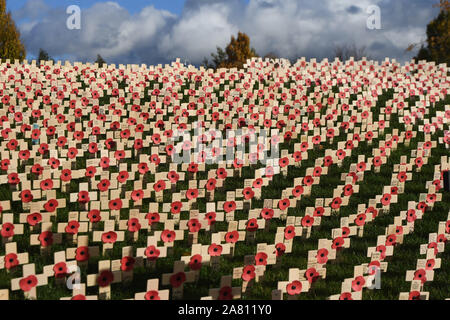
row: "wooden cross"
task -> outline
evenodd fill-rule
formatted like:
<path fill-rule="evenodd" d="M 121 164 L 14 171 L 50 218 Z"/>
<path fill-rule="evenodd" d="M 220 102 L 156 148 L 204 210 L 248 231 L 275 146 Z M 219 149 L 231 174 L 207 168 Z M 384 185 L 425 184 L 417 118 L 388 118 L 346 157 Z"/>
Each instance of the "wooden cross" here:
<path fill-rule="evenodd" d="M 162 274 L 162 284 L 167 285 L 172 284 L 172 295 L 173 299 L 183 299 L 183 289 L 184 283 L 190 283 L 195 281 L 195 272 L 191 271 L 187 272 L 184 272 L 185 265 L 184 261 L 175 261 L 174 264 L 173 272 L 169 274 Z"/>

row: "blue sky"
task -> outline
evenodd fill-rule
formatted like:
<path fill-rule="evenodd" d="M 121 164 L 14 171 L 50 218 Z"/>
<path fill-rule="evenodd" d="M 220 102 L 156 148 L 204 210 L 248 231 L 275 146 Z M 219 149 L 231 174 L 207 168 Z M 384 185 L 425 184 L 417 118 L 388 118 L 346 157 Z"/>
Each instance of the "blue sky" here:
<path fill-rule="evenodd" d="M 334 49 L 338 46 L 354 44 L 359 47 L 365 46 L 368 57 L 381 61 L 388 57 L 401 62 L 409 61 L 416 52 L 406 53 L 404 49 L 412 43 L 424 43 L 426 39 L 426 25 L 438 14 L 438 9 L 432 7 L 438 0 L 261 0 L 114 0 L 107 1 L 77 0 L 7 0 L 7 5 L 15 20 L 26 48 L 28 58 L 33 59 L 42 47 L 54 58 L 85 62 L 94 60 L 100 53 L 108 63 L 124 63 L 150 64 L 169 63 L 177 57 L 197 65 L 219 46 L 224 47 L 239 30 L 250 36 L 252 46 L 260 56 L 270 53 L 290 59 L 305 58 L 333 58 Z M 67 15 L 66 8 L 76 3 L 81 9 L 81 30 L 68 30 L 66 26 Z M 381 29 L 370 30 L 366 27 L 369 16 L 367 9 L 372 5 L 377 5 L 380 10 Z"/>

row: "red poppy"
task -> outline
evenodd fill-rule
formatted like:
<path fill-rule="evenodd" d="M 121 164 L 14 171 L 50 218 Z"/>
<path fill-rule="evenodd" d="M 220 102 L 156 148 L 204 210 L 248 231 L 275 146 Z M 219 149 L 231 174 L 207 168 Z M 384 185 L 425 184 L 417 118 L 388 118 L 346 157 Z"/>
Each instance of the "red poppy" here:
<path fill-rule="evenodd" d="M 27 292 L 31 290 L 38 285 L 38 280 L 36 276 L 34 275 L 30 275 L 30 276 L 23 278 L 19 281 L 19 285 L 22 291 Z"/>
<path fill-rule="evenodd" d="M 149 224 L 150 226 L 155 223 L 158 223 L 160 221 L 160 217 L 158 213 L 154 212 L 155 213 L 147 213 L 146 218 L 149 222 Z"/>
<path fill-rule="evenodd" d="M 387 193 L 385 194 L 384 194 L 381 200 L 381 202 L 383 205 L 384 206 L 388 206 L 390 203 L 392 197 L 391 194 Z"/>
<path fill-rule="evenodd" d="M 8 183 L 14 185 L 16 185 L 20 183 L 20 178 L 19 178 L 17 173 L 10 173 L 10 175 L 9 173 L 7 177 L 8 179 Z"/>
<path fill-rule="evenodd" d="M 222 252 L 222 246 L 214 243 L 208 247 L 208 254 L 211 256 L 220 256 Z"/>
<path fill-rule="evenodd" d="M 159 256 L 160 255 L 160 251 L 153 245 L 147 247 L 144 253 L 147 258 L 151 261 L 155 261 Z"/>
<path fill-rule="evenodd" d="M 15 228 L 13 224 L 9 223 L 5 223 L 2 225 L 2 229 L 0 233 L 3 238 L 9 238 L 14 236 L 14 230 Z"/>
<path fill-rule="evenodd" d="M 135 218 L 130 218 L 127 223 L 129 233 L 130 232 L 138 232 L 141 228 L 141 226 L 139 222 L 139 219 Z"/>
<path fill-rule="evenodd" d="M 90 178 L 94 177 L 96 172 L 96 168 L 94 166 L 90 166 L 86 168 L 85 176 Z"/>
<path fill-rule="evenodd" d="M 182 202 L 178 201 L 176 201 L 171 204 L 171 213 L 174 214 L 179 214 L 181 210 L 182 206 Z"/>
<path fill-rule="evenodd" d="M 75 220 L 72 220 L 71 222 L 70 220 L 65 229 L 65 232 L 69 234 L 77 234 L 80 226 L 79 222 Z"/>
<path fill-rule="evenodd" d="M 277 257 L 279 257 L 283 255 L 286 249 L 286 246 L 282 243 L 277 243 L 275 247 L 276 251 L 275 252 Z"/>
<path fill-rule="evenodd" d="M 314 222 L 314 218 L 308 215 L 306 215 L 302 218 L 301 223 L 301 225 L 304 227 L 310 227 L 312 226 Z"/>
<path fill-rule="evenodd" d="M 189 200 L 196 199 L 198 196 L 198 190 L 196 189 L 188 189 L 186 192 L 186 196 Z"/>
<path fill-rule="evenodd" d="M 76 256 L 75 259 L 79 262 L 83 262 L 89 260 L 90 254 L 89 255 L 89 250 L 87 246 L 80 246 L 82 247 L 78 247 L 75 251 Z"/>
<path fill-rule="evenodd" d="M 218 177 L 218 178 L 223 179 L 225 179 L 227 176 L 227 172 L 225 168 L 221 168 L 217 169 L 216 173 Z"/>
<path fill-rule="evenodd" d="M 422 283 L 423 284 L 427 281 L 426 274 L 426 273 L 425 269 L 419 269 L 414 272 L 414 280 L 420 280 Z"/>
<path fill-rule="evenodd" d="M 135 259 L 132 257 L 128 256 L 121 258 L 121 270 L 124 271 L 128 271 L 133 270 L 135 262 Z"/>
<path fill-rule="evenodd" d="M 317 281 L 320 276 L 320 275 L 316 270 L 315 268 L 310 268 L 306 270 L 305 275 L 305 276 L 309 282 L 311 284 L 316 281 Z"/>
<path fill-rule="evenodd" d="M 101 215 L 99 210 L 95 209 L 88 211 L 87 217 L 89 218 L 89 219 L 91 223 L 95 223 L 101 221 Z"/>
<path fill-rule="evenodd" d="M 65 262 L 60 262 L 56 264 L 55 264 L 53 268 L 54 273 L 56 278 L 61 278 L 66 276 L 68 271 L 67 266 Z"/>
<path fill-rule="evenodd" d="M 99 275 L 97 279 L 97 284 L 101 287 L 106 287 L 110 285 L 113 281 L 114 279 L 114 275 L 111 271 L 107 270 L 103 270 Z"/>
<path fill-rule="evenodd" d="M 252 265 L 248 265 L 243 268 L 242 279 L 245 281 L 250 281 L 255 278 L 256 274 L 255 271 L 255 267 Z"/>
<path fill-rule="evenodd" d="M 189 266 L 191 270 L 200 270 L 202 266 L 202 257 L 200 254 L 196 254 L 190 258 Z"/>
<path fill-rule="evenodd" d="M 129 173 L 126 171 L 120 171 L 117 177 L 117 180 L 121 183 L 125 183 L 125 182 L 128 178 L 129 177 Z"/>
<path fill-rule="evenodd" d="M 381 166 L 382 163 L 381 158 L 380 156 L 377 156 L 373 158 L 373 164 L 376 168 L 377 167 Z"/>
<path fill-rule="evenodd" d="M 343 246 L 344 242 L 344 238 L 342 237 L 338 237 L 334 239 L 332 244 L 332 248 L 335 249 L 339 249 Z"/>
<path fill-rule="evenodd" d="M 232 232 L 227 232 L 225 236 L 225 241 L 228 243 L 236 243 L 238 241 L 239 237 L 239 233 L 236 231 L 230 231 Z"/>
<path fill-rule="evenodd" d="M 352 287 L 353 291 L 357 292 L 361 291 L 365 284 L 365 280 L 363 276 L 357 276 L 352 282 Z"/>
<path fill-rule="evenodd" d="M 145 297 L 144 295 L 145 300 L 160 300 L 159 293 L 158 291 L 152 290 L 147 292 L 146 291 Z"/>
<path fill-rule="evenodd" d="M 47 247 L 52 245 L 53 243 L 53 233 L 50 231 L 44 231 L 39 235 L 38 240 L 39 240 L 42 247 Z"/>
<path fill-rule="evenodd" d="M 143 199 L 144 195 L 144 194 L 143 190 L 133 190 L 131 194 L 131 196 L 132 200 L 136 201 L 136 202 Z"/>
<path fill-rule="evenodd" d="M 115 243 L 117 239 L 117 233 L 113 231 L 109 231 L 102 234 L 101 239 L 103 243 Z"/>
<path fill-rule="evenodd" d="M 350 292 L 345 292 L 341 294 L 339 298 L 339 300 L 353 300 L 352 295 Z"/>
<path fill-rule="evenodd" d="M 390 235 L 386 238 L 386 242 L 385 245 L 388 246 L 392 246 L 396 244 L 396 234 L 392 234 Z"/>
<path fill-rule="evenodd" d="M 60 177 L 62 181 L 67 182 L 71 180 L 72 179 L 71 174 L 71 170 L 69 169 L 63 169 L 61 172 L 61 173 Z"/>
<path fill-rule="evenodd" d="M 267 208 L 263 208 L 261 212 L 261 216 L 266 220 L 268 220 L 272 219 L 272 218 L 274 214 L 274 210 L 272 209 Z"/>
<path fill-rule="evenodd" d="M 245 199 L 248 200 L 253 198 L 254 196 L 254 192 L 251 187 L 248 187 L 244 188 L 242 192 L 244 196 Z"/>
<path fill-rule="evenodd" d="M 216 213 L 214 212 L 208 212 L 205 216 L 205 217 L 208 221 L 208 224 L 211 225 L 215 223 L 216 222 L 215 217 L 216 219 Z"/>
<path fill-rule="evenodd" d="M 170 230 L 164 230 L 161 234 L 161 240 L 165 242 L 171 242 L 175 241 L 175 237 L 176 235 L 174 231 Z"/>
<path fill-rule="evenodd" d="M 223 208 L 226 213 L 228 213 L 234 211 L 236 209 L 236 205 L 235 201 L 227 201 L 225 202 L 224 203 Z"/>
<path fill-rule="evenodd" d="M 317 250 L 317 256 L 316 254 L 317 261 L 319 264 L 323 264 L 327 263 L 328 259 L 328 250 L 324 248 Z"/>
<path fill-rule="evenodd" d="M 251 219 L 249 219 L 246 224 L 246 230 L 252 232 L 256 231 L 258 228 L 258 226 L 257 219 L 253 218 Z"/>
<path fill-rule="evenodd" d="M 219 291 L 219 295 L 218 300 L 232 300 L 233 298 L 232 292 L 232 288 L 229 286 L 223 286 Z"/>
<path fill-rule="evenodd" d="M 9 270 L 19 265 L 17 254 L 13 253 L 9 253 L 4 256 L 4 264 L 6 269 Z"/>
<path fill-rule="evenodd" d="M 122 200 L 119 198 L 115 198 L 117 199 L 110 200 L 109 203 L 109 209 L 112 210 L 120 210 L 122 207 Z"/>
<path fill-rule="evenodd" d="M 278 202 L 278 205 L 279 209 L 283 211 L 287 209 L 290 205 L 290 200 L 287 198 L 283 199 Z"/>
<path fill-rule="evenodd" d="M 43 190 L 51 190 L 53 187 L 53 180 L 51 179 L 45 179 L 40 182 L 40 188 Z"/>
<path fill-rule="evenodd" d="M 293 196 L 298 198 L 299 197 L 303 194 L 304 190 L 304 189 L 301 185 L 297 185 L 299 186 L 294 187 L 292 191 Z"/>
<path fill-rule="evenodd" d="M 255 265 L 267 265 L 267 258 L 268 258 L 267 254 L 263 252 L 260 252 L 255 255 Z"/>
<path fill-rule="evenodd" d="M 167 176 L 171 183 L 176 183 L 179 179 L 179 175 L 178 173 L 174 171 L 170 171 Z"/>
<path fill-rule="evenodd" d="M 70 299 L 73 300 L 86 300 L 86 296 L 82 294 L 79 294 L 74 296 Z"/>
<path fill-rule="evenodd" d="M 363 226 L 365 223 L 366 217 L 365 213 L 361 213 L 360 215 L 359 213 L 355 219 L 355 224 L 359 226 Z"/>
<path fill-rule="evenodd" d="M 284 236 L 286 240 L 289 240 L 294 238 L 296 234 L 295 233 L 295 227 L 293 226 L 287 226 L 286 228 L 285 226 L 284 232 Z"/>
<path fill-rule="evenodd" d="M 318 217 L 319 217 L 323 216 L 325 209 L 322 207 L 319 207 L 315 208 L 313 216 Z"/>
<path fill-rule="evenodd" d="M 154 188 L 155 192 L 158 192 L 163 191 L 166 187 L 165 181 L 164 180 L 160 180 L 158 181 L 153 185 L 153 190 Z"/>
<path fill-rule="evenodd" d="M 173 288 L 177 288 L 181 286 L 186 280 L 186 274 L 183 272 L 179 272 L 175 274 L 173 274 L 170 278 L 170 282 Z"/>
<path fill-rule="evenodd" d="M 300 281 L 296 280 L 292 282 L 287 284 L 286 289 L 287 294 L 293 296 L 301 293 L 302 289 L 302 284 Z"/>
<path fill-rule="evenodd" d="M 413 291 L 409 293 L 408 301 L 409 300 L 421 300 L 420 297 L 420 292 L 418 291 Z"/>
<path fill-rule="evenodd" d="M 85 204 L 89 202 L 90 200 L 89 193 L 86 191 L 80 191 L 78 194 L 78 202 L 82 204 Z"/>
<path fill-rule="evenodd" d="M 333 199 L 331 203 L 331 208 L 333 208 L 335 210 L 339 209 L 341 205 L 342 201 L 343 200 L 339 197 L 337 197 Z"/>

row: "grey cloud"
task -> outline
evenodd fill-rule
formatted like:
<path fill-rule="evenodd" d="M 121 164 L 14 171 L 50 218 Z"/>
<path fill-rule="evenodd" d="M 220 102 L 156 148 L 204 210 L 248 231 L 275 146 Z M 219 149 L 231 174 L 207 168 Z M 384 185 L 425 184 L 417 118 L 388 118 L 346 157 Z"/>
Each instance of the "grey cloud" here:
<path fill-rule="evenodd" d="M 304 56 L 308 58 L 315 57 L 319 59 L 333 56 L 333 50 L 336 45 L 355 43 L 359 46 L 366 46 L 371 57 L 381 61 L 387 56 L 403 61 L 409 60 L 413 54 L 403 52 L 409 43 L 423 40 L 427 23 L 437 15 L 437 9 L 433 9 L 431 4 L 421 0 L 359 0 L 357 7 L 352 0 L 335 1 L 331 0 L 316 1 L 302 0 L 250 0 L 248 4 L 242 0 L 187 0 L 180 16 L 149 6 L 144 8 L 138 13 L 133 15 L 115 2 L 98 3 L 82 11 L 82 30 L 68 30 L 65 26 L 67 15 L 64 8 L 49 9 L 43 0 L 29 0 L 23 8 L 13 13 L 17 19 L 26 47 L 30 53 L 36 53 L 42 47 L 53 56 L 67 58 L 71 60 L 92 61 L 99 52 L 109 63 L 145 63 L 150 64 L 167 63 L 179 57 L 197 65 L 219 46 L 224 47 L 239 30 L 250 35 L 252 45 L 260 56 L 270 52 L 292 59 Z M 367 30 L 366 25 L 367 15 L 366 8 L 377 3 L 381 9 L 382 30 Z M 40 15 L 34 14 L 32 8 L 40 8 Z"/>

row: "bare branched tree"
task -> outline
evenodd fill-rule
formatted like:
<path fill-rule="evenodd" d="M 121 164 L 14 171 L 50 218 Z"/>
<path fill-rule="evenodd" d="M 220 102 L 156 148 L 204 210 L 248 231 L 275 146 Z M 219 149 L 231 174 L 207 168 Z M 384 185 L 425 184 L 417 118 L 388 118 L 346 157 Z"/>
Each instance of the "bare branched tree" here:
<path fill-rule="evenodd" d="M 361 60 L 364 56 L 365 57 L 370 61 L 370 57 L 368 57 L 366 49 L 366 46 L 357 47 L 355 43 L 351 44 L 349 44 L 339 45 L 335 46 L 334 53 L 336 58 L 337 57 L 340 61 L 344 62 L 348 60 L 352 57 L 353 57 L 355 61 Z"/>

